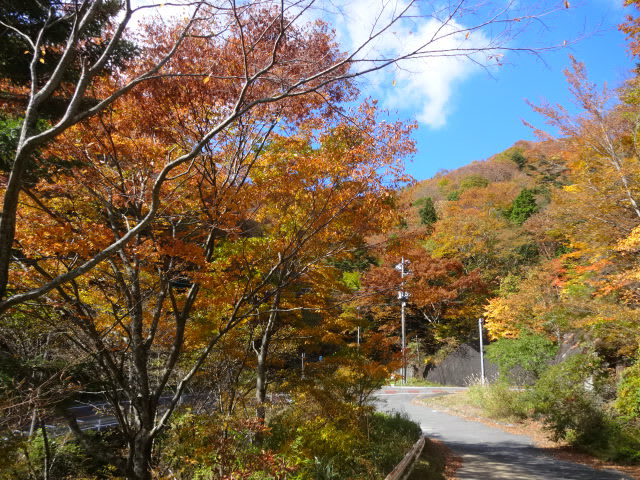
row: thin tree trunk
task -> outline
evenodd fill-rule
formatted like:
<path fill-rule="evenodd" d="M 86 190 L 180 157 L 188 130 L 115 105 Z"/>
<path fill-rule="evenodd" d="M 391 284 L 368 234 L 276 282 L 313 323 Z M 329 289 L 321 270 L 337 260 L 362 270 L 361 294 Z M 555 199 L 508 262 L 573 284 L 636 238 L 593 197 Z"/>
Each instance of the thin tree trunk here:
<path fill-rule="evenodd" d="M 260 420 L 264 421 L 266 417 L 266 392 L 267 388 L 266 367 L 266 363 L 268 355 L 270 341 L 278 318 L 278 309 L 280 294 L 279 291 L 274 297 L 267 323 L 264 328 L 262 335 L 260 348 L 256 352 L 257 356 L 256 379 L 256 399 L 257 403 L 256 410 L 256 415 Z"/>
<path fill-rule="evenodd" d="M 48 437 L 46 430 L 46 425 L 44 419 L 40 418 L 40 425 L 43 439 L 44 449 L 43 472 L 43 480 L 50 480 L 51 456 L 51 452 L 50 445 Z"/>
<path fill-rule="evenodd" d="M 257 403 L 256 410 L 256 415 L 260 420 L 264 421 L 266 416 L 266 368 L 265 364 L 267 355 L 267 350 L 262 343 L 257 357 L 256 380 L 256 399 Z M 263 339 L 264 341 L 264 334 Z"/>
<path fill-rule="evenodd" d="M 28 435 L 29 438 L 32 438 L 35 433 L 36 426 L 38 417 L 37 412 L 37 408 L 33 408 L 32 416 Z"/>

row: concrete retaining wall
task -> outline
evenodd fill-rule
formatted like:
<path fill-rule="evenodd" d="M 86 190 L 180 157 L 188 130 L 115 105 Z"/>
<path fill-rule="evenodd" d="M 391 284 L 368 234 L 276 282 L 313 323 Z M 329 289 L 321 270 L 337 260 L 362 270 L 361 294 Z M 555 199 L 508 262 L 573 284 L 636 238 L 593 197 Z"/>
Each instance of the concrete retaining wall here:
<path fill-rule="evenodd" d="M 444 385 L 459 386 L 464 386 L 468 385 L 469 379 L 473 377 L 480 379 L 480 355 L 478 347 L 470 344 L 463 344 L 446 357 L 439 365 L 435 366 L 429 367 L 425 378 L 428 381 Z M 485 377 L 492 380 L 498 376 L 498 367 L 493 363 L 488 361 L 485 356 Z"/>

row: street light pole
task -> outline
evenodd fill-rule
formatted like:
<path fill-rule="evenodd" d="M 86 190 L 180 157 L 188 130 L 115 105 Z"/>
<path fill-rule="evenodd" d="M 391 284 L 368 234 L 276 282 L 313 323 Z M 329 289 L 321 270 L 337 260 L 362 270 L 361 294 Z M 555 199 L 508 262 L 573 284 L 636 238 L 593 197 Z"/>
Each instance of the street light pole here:
<path fill-rule="evenodd" d="M 404 277 L 409 273 L 404 267 L 410 263 L 402 257 L 400 264 L 396 265 L 396 270 L 399 270 L 401 275 L 401 289 L 398 293 L 398 296 L 401 301 L 401 341 L 402 363 L 402 383 L 406 385 L 406 328 L 405 315 L 406 303 L 409 293 L 404 291 Z"/>
<path fill-rule="evenodd" d="M 406 385 L 406 341 L 405 334 L 406 336 L 405 317 L 405 310 L 406 302 L 405 297 L 403 294 L 401 304 L 401 337 L 402 346 L 401 344 L 402 358 L 402 383 Z"/>
<path fill-rule="evenodd" d="M 483 340 L 483 318 L 478 318 L 479 336 L 480 355 L 481 377 L 481 382 L 483 386 L 485 383 L 485 367 L 484 363 Z"/>

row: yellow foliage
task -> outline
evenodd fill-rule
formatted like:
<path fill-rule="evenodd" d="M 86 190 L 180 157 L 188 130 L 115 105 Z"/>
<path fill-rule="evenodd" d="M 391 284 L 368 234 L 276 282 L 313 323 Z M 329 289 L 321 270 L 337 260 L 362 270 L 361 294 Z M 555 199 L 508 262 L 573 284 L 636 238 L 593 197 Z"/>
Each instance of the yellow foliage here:
<path fill-rule="evenodd" d="M 517 323 L 512 321 L 516 316 L 513 306 L 504 298 L 496 297 L 489 300 L 485 309 L 485 325 L 491 339 L 506 338 L 514 338 L 518 337 L 520 330 Z"/>
<path fill-rule="evenodd" d="M 625 252 L 633 252 L 637 251 L 640 246 L 640 225 L 635 227 L 627 237 L 620 240 L 616 247 L 617 250 Z"/>

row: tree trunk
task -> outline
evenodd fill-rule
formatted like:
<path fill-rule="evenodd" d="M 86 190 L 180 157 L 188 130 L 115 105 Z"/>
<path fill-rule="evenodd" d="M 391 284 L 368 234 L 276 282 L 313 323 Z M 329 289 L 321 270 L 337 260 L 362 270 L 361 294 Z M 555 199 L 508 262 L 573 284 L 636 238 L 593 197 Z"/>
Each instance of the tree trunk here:
<path fill-rule="evenodd" d="M 266 401 L 266 363 L 270 341 L 277 319 L 279 300 L 279 291 L 274 297 L 267 323 L 262 333 L 260 348 L 256 352 L 257 357 L 256 380 L 256 398 L 257 404 L 256 411 L 256 415 L 260 420 L 264 421 L 266 416 L 266 409 L 265 405 Z"/>
<path fill-rule="evenodd" d="M 127 475 L 127 480 L 151 480 L 151 460 L 153 444 L 153 438 L 147 429 L 141 428 L 137 433 L 130 443 L 129 468 Z"/>
<path fill-rule="evenodd" d="M 30 438 L 32 438 L 35 433 L 36 425 L 38 417 L 38 412 L 37 408 L 34 408 L 32 414 L 32 419 L 31 419 L 29 431 L 28 436 Z"/>
<path fill-rule="evenodd" d="M 266 401 L 266 368 L 267 348 L 265 348 L 264 335 L 263 336 L 263 342 L 258 353 L 257 357 L 256 380 L 256 399 L 257 403 L 256 410 L 256 415 L 260 420 L 264 421 L 266 416 L 266 409 L 265 405 Z"/>
<path fill-rule="evenodd" d="M 50 473 L 52 459 L 51 456 L 51 450 L 49 442 L 48 435 L 46 429 L 46 425 L 44 419 L 41 418 L 40 423 L 43 440 L 44 448 L 43 471 L 43 480 L 50 480 Z"/>
<path fill-rule="evenodd" d="M 7 287 L 12 248 L 14 243 L 16 227 L 16 218 L 20 194 L 23 184 L 23 178 L 25 173 L 27 162 L 31 155 L 32 151 L 20 150 L 16 156 L 12 170 L 5 190 L 0 218 L 0 299 L 4 299 Z"/>
<path fill-rule="evenodd" d="M 278 310 L 280 293 L 278 291 L 274 298 L 267 322 L 262 333 L 260 348 L 256 352 L 257 359 L 256 374 L 256 417 L 264 423 L 266 416 L 266 392 L 267 388 L 266 365 L 271 337 L 275 328 L 278 316 Z M 255 442 L 259 444 L 263 442 L 263 433 L 258 431 L 255 437 Z"/>

